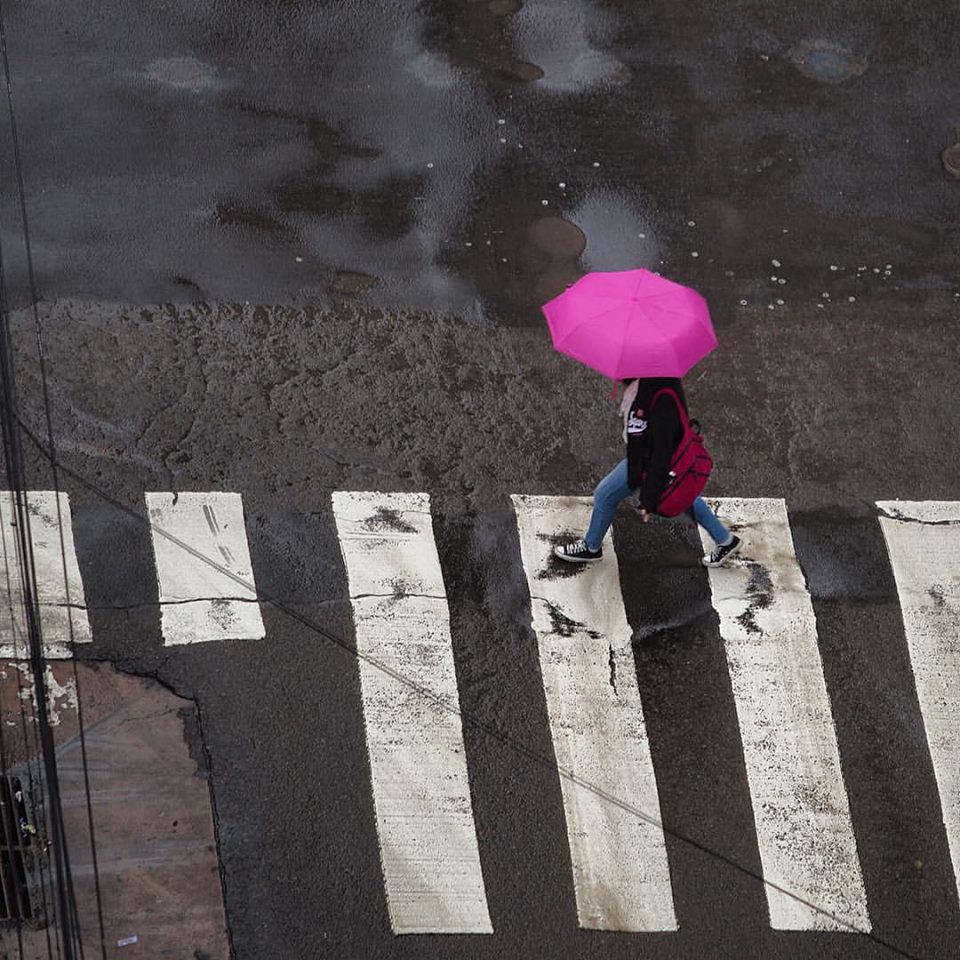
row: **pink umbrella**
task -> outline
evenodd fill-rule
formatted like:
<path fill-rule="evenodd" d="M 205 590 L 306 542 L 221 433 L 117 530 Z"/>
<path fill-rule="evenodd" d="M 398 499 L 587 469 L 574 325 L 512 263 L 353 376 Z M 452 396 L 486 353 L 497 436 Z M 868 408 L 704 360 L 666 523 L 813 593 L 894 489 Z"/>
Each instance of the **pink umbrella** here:
<path fill-rule="evenodd" d="M 705 300 L 695 291 L 643 269 L 629 271 L 589 273 L 543 307 L 555 348 L 612 379 L 646 376 L 680 377 L 718 345 Z"/>

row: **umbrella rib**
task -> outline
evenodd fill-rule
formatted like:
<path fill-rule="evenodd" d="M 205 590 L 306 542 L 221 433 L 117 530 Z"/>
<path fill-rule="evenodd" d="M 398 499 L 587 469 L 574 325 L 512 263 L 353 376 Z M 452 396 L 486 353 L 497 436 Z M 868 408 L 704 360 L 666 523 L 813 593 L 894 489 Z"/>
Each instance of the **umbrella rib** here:
<path fill-rule="evenodd" d="M 636 280 L 633 293 L 632 305 L 629 309 L 627 326 L 620 345 L 620 348 L 614 372 L 624 373 L 620 368 L 623 360 L 623 356 L 630 338 L 635 318 L 638 311 L 637 302 L 640 298 L 641 287 L 646 284 L 646 278 L 643 274 L 639 274 Z"/>
<path fill-rule="evenodd" d="M 671 336 L 669 326 L 665 329 L 663 321 L 668 317 L 678 317 L 683 318 L 685 314 L 674 310 L 661 308 L 659 313 L 653 313 L 650 318 L 650 325 L 656 331 L 664 345 L 669 352 L 675 364 L 678 360 L 677 351 L 677 345 L 675 341 Z"/>
<path fill-rule="evenodd" d="M 576 334 L 584 327 L 601 321 L 610 314 L 616 314 L 623 304 L 619 303 L 614 303 L 602 310 L 581 321 L 567 330 L 561 342 L 557 344 L 558 348 Z"/>
<path fill-rule="evenodd" d="M 668 307 L 660 308 L 659 314 L 655 315 L 653 321 L 659 329 L 662 329 L 662 320 L 677 320 L 689 322 L 691 317 L 689 312 Z M 693 319 L 699 327 L 708 332 L 715 338 L 712 327 L 708 326 L 700 316 Z"/>
<path fill-rule="evenodd" d="M 634 319 L 634 311 L 632 308 L 628 315 L 627 327 L 621 340 L 620 349 L 618 355 L 617 362 L 613 370 L 613 374 L 619 373 L 623 373 L 620 367 L 632 327 Z M 612 378 L 616 383 L 616 375 Z"/>

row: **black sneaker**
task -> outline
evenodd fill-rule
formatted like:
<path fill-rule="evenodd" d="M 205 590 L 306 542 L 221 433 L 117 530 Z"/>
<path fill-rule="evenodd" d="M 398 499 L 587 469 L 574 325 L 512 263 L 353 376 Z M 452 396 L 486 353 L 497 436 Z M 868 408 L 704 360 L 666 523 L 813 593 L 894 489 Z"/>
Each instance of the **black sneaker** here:
<path fill-rule="evenodd" d="M 738 537 L 734 536 L 732 541 L 728 544 L 724 546 L 718 545 L 711 554 L 702 557 L 701 562 L 705 567 L 717 567 L 722 565 L 739 551 L 742 545 L 742 540 Z"/>
<path fill-rule="evenodd" d="M 571 543 L 559 545 L 553 548 L 555 556 L 568 562 L 585 563 L 595 562 L 602 559 L 602 548 L 595 551 L 589 549 L 584 540 L 580 539 Z"/>

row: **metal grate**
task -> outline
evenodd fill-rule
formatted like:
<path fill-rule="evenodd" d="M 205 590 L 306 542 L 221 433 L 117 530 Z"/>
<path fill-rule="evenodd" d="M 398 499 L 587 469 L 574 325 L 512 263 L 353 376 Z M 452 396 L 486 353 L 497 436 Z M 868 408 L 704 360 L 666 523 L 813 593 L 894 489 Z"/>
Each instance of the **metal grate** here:
<path fill-rule="evenodd" d="M 29 821 L 20 780 L 14 777 L 2 776 L 0 780 L 0 852 L 0 921 L 20 921 L 32 919 L 34 915 L 25 865 L 28 850 L 37 831 Z"/>

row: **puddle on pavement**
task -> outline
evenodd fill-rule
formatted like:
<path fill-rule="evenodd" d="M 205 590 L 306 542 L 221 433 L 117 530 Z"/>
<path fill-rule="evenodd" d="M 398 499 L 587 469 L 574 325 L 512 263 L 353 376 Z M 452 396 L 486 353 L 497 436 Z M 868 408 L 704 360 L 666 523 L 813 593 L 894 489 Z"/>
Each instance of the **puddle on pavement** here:
<path fill-rule="evenodd" d="M 146 66 L 144 73 L 148 79 L 171 87 L 193 91 L 205 90 L 215 85 L 217 76 L 214 68 L 192 57 L 179 57 L 154 60 Z"/>
<path fill-rule="evenodd" d="M 868 74 L 870 123 L 882 129 L 891 85 L 869 67 L 865 52 L 883 49 L 866 28 L 850 46 L 814 36 L 780 48 L 750 15 L 743 31 L 728 31 L 703 49 L 671 24 L 651 23 L 610 0 L 523 3 L 518 0 L 479 0 L 453 7 L 371 0 L 367 3 L 292 4 L 260 35 L 261 10 L 252 2 L 234 5 L 235 29 L 220 32 L 216 16 L 201 5 L 188 26 L 211 37 L 202 54 L 144 58 L 109 86 L 80 72 L 85 94 L 114 98 L 116 130 L 140 131 L 122 155 L 123 177 L 93 208 L 82 201 L 100 182 L 110 151 L 101 145 L 64 160 L 67 152 L 41 149 L 56 165 L 40 174 L 37 240 L 61 251 L 49 283 L 50 298 L 95 288 L 106 298 L 142 302 L 212 299 L 329 304 L 332 296 L 360 296 L 373 307 L 438 310 L 477 322 L 537 324 L 540 304 L 576 276 L 572 262 L 585 269 L 660 268 L 730 304 L 778 308 L 781 303 L 721 278 L 724 266 L 754 272 L 762 251 L 780 239 L 802 247 L 809 274 L 845 260 L 837 252 L 896 243 L 883 262 L 913 256 L 919 277 L 946 277 L 940 233 L 929 211 L 940 208 L 940 179 L 908 193 L 888 190 L 888 171 L 916 163 L 914 137 L 877 137 L 870 163 L 859 162 L 863 145 L 850 142 L 842 105 L 823 110 L 796 72 L 826 85 Z M 905 101 L 915 109 L 932 77 L 919 74 Z M 116 271 L 118 250 L 143 266 L 135 271 Z M 78 220 L 74 239 L 63 234 L 65 214 Z M 803 287 L 811 307 L 827 287 Z M 711 202 L 716 230 L 699 230 Z M 700 10 L 708 36 L 721 19 Z M 164 136 L 150 134 L 162 106 Z M 567 222 L 571 228 L 538 225 L 541 218 Z M 820 149 L 823 143 L 840 143 L 847 153 Z M 920 110 L 900 111 L 917 127 Z M 800 291 L 800 273 L 785 278 Z"/>
<path fill-rule="evenodd" d="M 575 0 L 562 4 L 534 4 L 523 8 L 511 23 L 517 47 L 525 60 L 536 65 L 543 72 L 538 85 L 546 90 L 560 93 L 581 92 L 606 86 L 623 84 L 631 78 L 633 72 L 608 47 L 615 37 L 615 19 L 595 0 Z"/>
<path fill-rule="evenodd" d="M 839 44 L 823 40 L 808 40 L 800 43 L 790 53 L 790 59 L 804 76 L 825 83 L 836 84 L 864 73 L 868 65 L 866 59 L 855 55 L 851 50 Z"/>

